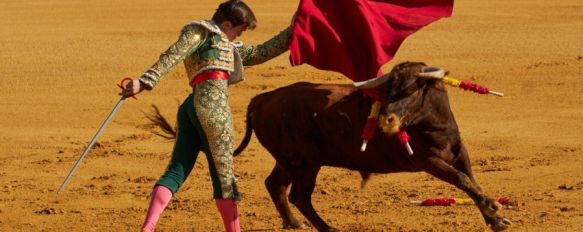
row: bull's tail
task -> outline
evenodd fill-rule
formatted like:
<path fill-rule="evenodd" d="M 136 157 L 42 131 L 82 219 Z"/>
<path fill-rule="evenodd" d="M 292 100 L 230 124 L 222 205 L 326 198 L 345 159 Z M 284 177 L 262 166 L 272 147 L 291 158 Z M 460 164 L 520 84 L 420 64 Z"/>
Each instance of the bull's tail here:
<path fill-rule="evenodd" d="M 234 157 L 238 156 L 248 145 L 251 139 L 252 134 L 253 132 L 252 119 L 252 115 L 251 104 L 248 108 L 248 111 L 246 117 L 246 129 L 244 137 L 240 144 L 236 149 L 233 154 Z"/>
<path fill-rule="evenodd" d="M 170 125 L 170 124 L 166 118 L 162 115 L 159 109 L 156 105 L 152 104 L 153 112 L 149 114 L 145 114 L 146 118 L 150 120 L 150 132 L 157 135 L 169 140 L 175 140 L 176 138 L 176 128 Z M 155 128 L 159 128 L 162 132 L 158 132 Z"/>
<path fill-rule="evenodd" d="M 153 111 L 145 116 L 150 120 L 151 127 L 150 132 L 157 135 L 170 140 L 176 140 L 176 128 L 172 127 L 168 121 L 161 113 L 156 105 L 152 105 Z M 246 130 L 245 135 L 241 143 L 234 152 L 233 156 L 239 155 L 248 145 L 250 141 L 253 130 L 251 121 L 251 117 L 252 111 L 250 106 L 247 113 L 246 126 Z M 157 127 L 162 131 L 161 133 L 156 130 Z"/>

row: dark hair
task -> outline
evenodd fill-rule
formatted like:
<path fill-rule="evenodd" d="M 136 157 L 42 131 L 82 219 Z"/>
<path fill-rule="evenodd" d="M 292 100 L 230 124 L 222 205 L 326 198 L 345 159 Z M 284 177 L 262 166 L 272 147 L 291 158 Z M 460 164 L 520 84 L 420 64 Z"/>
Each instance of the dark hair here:
<path fill-rule="evenodd" d="M 230 21 L 234 26 L 245 25 L 247 29 L 252 30 L 256 27 L 257 21 L 253 12 L 243 1 L 239 0 L 228 0 L 228 1 L 221 3 L 218 8 L 215 12 L 212 18 L 216 23 L 220 23 L 226 21 Z"/>

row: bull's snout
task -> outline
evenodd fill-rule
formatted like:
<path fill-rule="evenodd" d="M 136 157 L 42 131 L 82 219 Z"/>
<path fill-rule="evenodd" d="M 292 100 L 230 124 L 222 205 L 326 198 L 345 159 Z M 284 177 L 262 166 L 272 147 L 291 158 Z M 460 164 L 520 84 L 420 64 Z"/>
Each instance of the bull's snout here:
<path fill-rule="evenodd" d="M 379 116 L 379 123 L 381 128 L 385 134 L 389 135 L 393 135 L 399 132 L 401 124 L 401 118 L 395 114 L 391 113 L 387 115 L 384 114 Z"/>

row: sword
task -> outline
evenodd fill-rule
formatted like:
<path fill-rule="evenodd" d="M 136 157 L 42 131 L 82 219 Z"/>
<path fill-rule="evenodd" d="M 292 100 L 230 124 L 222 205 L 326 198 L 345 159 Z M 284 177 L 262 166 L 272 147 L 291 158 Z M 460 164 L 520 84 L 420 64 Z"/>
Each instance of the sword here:
<path fill-rule="evenodd" d="M 127 97 L 123 96 L 122 96 L 108 116 L 105 121 L 98 130 L 97 132 L 86 148 L 83 153 L 75 164 L 70 171 L 65 179 L 62 183 L 57 191 L 57 193 L 59 193 L 63 190 L 77 168 L 80 164 L 83 159 L 88 153 L 91 149 L 107 125 L 108 125 L 115 114 L 122 105 Z M 132 79 L 128 77 L 129 78 L 124 78 L 118 86 L 119 87 L 123 90 L 124 88 L 124 81 L 128 80 L 131 81 Z M 132 98 L 136 99 L 133 95 Z"/>

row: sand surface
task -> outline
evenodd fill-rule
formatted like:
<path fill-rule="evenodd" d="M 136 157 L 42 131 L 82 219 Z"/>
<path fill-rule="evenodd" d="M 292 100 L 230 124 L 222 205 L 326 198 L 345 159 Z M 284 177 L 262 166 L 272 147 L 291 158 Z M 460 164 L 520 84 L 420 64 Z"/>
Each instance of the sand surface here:
<path fill-rule="evenodd" d="M 0 231 L 138 231 L 147 209 L 151 187 L 165 169 L 173 143 L 152 134 L 146 115 L 155 103 L 173 124 L 176 108 L 189 91 L 183 66 L 179 64 L 154 91 L 140 94 L 139 99 L 127 101 L 76 172 L 63 193 L 57 195 L 56 190 L 118 99 L 116 84 L 125 76 L 138 77 L 175 40 L 182 25 L 193 19 L 208 19 L 219 1 L 84 0 L 32 0 L 28 1 L 2 0 L 0 7 Z M 490 1 L 456 1 L 453 17 L 432 24 L 407 39 L 394 59 L 386 65 L 385 70 L 402 61 L 421 61 L 450 70 L 452 77 L 476 82 L 505 93 L 506 97 L 482 96 L 449 87 L 451 105 L 471 156 L 475 177 L 490 197 L 509 197 L 513 203 L 499 212 L 514 223 L 510 231 L 583 231 L 583 122 L 583 1 L 579 0 L 494 0 Z M 424 207 L 412 205 L 408 201 L 436 197 L 466 197 L 463 192 L 424 173 L 406 173 L 374 176 L 366 188 L 359 189 L 359 173 L 336 168 L 322 168 L 313 197 L 314 206 L 325 220 L 342 231 L 487 231 L 488 227 L 474 206 Z M 243 156 L 236 159 L 236 171 L 244 198 L 238 207 L 243 231 L 282 231 L 281 221 L 262 183 L 275 162 L 254 138 Z M 222 231 L 222 224 L 214 205 L 206 158 L 201 155 L 192 174 L 159 221 L 158 231 Z M 245 111 L 250 98 L 260 93 L 299 81 L 326 83 L 348 83 L 347 79 L 337 74 L 317 70 L 309 66 L 290 67 L 287 54 L 247 71 L 247 80 L 230 88 L 230 99 L 234 117 L 237 141 L 243 136 Z M 270 1 L 248 0 L 259 20 L 258 29 L 244 34 L 241 40 L 253 44 L 266 40 L 289 24 L 298 1 L 274 0 Z M 293 208 L 298 218 L 308 222 Z"/>

